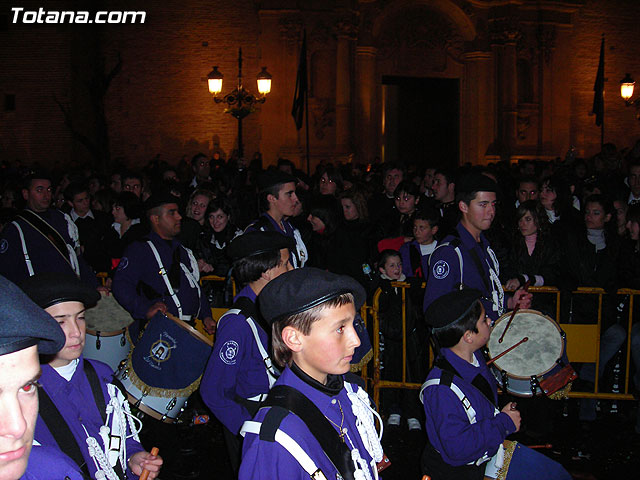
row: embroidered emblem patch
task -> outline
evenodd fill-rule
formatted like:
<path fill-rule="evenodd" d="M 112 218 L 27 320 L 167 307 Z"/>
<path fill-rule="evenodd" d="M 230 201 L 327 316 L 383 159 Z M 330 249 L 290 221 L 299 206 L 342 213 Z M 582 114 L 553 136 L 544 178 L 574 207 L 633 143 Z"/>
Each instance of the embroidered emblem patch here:
<path fill-rule="evenodd" d="M 219 352 L 219 356 L 224 363 L 228 365 L 235 365 L 236 361 L 236 357 L 239 349 L 238 343 L 232 340 L 229 340 L 222 346 Z"/>
<path fill-rule="evenodd" d="M 5 253 L 8 249 L 9 248 L 9 244 L 8 240 L 4 239 L 3 238 L 0 242 L 0 254 L 1 254 Z"/>
<path fill-rule="evenodd" d="M 117 270 L 120 271 L 126 269 L 128 265 L 128 258 L 126 257 L 122 257 L 118 265 L 118 266 Z"/>
<path fill-rule="evenodd" d="M 433 268 L 433 274 L 436 279 L 443 279 L 447 277 L 449 273 L 450 268 L 447 262 L 443 260 L 438 260 L 440 261 L 436 262 Z"/>

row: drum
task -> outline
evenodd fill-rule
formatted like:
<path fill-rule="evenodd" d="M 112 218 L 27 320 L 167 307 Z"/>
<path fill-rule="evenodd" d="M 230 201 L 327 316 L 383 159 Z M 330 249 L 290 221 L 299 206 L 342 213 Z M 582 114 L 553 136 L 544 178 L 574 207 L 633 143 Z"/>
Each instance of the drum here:
<path fill-rule="evenodd" d="M 143 412 L 158 420 L 170 423 L 176 420 L 190 395 L 199 387 L 200 381 L 213 346 L 212 341 L 184 322 L 171 315 L 158 312 L 148 323 L 140 339 L 131 351 L 127 360 L 115 375 L 121 382 L 128 394 L 129 401 Z"/>
<path fill-rule="evenodd" d="M 569 366 L 566 354 L 565 334 L 554 320 L 536 310 L 519 310 L 514 317 L 512 322 L 504 337 L 503 342 L 499 344 L 499 339 L 504 331 L 512 312 L 505 313 L 496 321 L 487 344 L 490 357 L 494 358 L 517 343 L 522 341 L 524 337 L 528 337 L 528 341 L 524 342 L 494 362 L 492 366 L 493 374 L 503 389 L 514 395 L 524 397 L 531 397 L 535 395 L 545 393 L 539 384 L 553 377 Z"/>
<path fill-rule="evenodd" d="M 85 358 L 99 360 L 109 365 L 115 372 L 122 360 L 127 359 L 131 346 L 127 332 L 127 329 L 134 321 L 130 314 L 119 304 L 113 296 L 101 292 L 101 298 L 96 306 L 86 311 L 85 315 L 86 323 L 86 339 L 83 354 Z"/>

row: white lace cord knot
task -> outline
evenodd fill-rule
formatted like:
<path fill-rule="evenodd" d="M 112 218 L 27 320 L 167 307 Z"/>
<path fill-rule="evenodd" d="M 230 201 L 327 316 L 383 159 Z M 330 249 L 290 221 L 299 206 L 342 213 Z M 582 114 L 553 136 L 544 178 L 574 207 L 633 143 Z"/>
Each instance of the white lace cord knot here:
<path fill-rule="evenodd" d="M 504 291 L 499 276 L 500 269 L 499 268 L 499 263 L 495 254 L 489 245 L 487 248 L 487 252 L 491 259 L 494 266 L 489 265 L 489 272 L 493 287 L 493 299 L 496 310 L 500 316 L 504 311 Z"/>
<path fill-rule="evenodd" d="M 109 464 L 105 454 L 97 440 L 89 435 L 83 424 L 83 428 L 87 436 L 86 441 L 89 454 L 93 460 L 97 470 L 96 475 L 96 479 L 120 480 L 113 469 Z"/>
<path fill-rule="evenodd" d="M 355 393 L 350 384 L 346 383 L 347 394 L 352 407 L 352 411 L 356 418 L 356 427 L 366 449 L 369 454 L 375 462 L 380 462 L 383 458 L 383 450 L 380 442 L 382 431 L 378 435 L 374 422 L 374 413 L 383 425 L 377 413 L 370 407 L 369 396 L 360 386 Z"/>

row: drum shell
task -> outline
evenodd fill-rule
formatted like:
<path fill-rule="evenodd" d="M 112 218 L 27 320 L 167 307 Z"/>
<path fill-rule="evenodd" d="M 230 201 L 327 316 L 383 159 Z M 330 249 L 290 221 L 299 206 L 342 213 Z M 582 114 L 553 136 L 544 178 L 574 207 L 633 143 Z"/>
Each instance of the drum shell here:
<path fill-rule="evenodd" d="M 131 348 L 131 344 L 128 337 L 127 329 L 111 332 L 105 332 L 90 330 L 87 329 L 86 334 L 85 346 L 83 352 L 85 358 L 98 360 L 107 364 L 116 372 L 121 362 L 127 358 Z M 98 348 L 98 339 L 100 345 Z"/>

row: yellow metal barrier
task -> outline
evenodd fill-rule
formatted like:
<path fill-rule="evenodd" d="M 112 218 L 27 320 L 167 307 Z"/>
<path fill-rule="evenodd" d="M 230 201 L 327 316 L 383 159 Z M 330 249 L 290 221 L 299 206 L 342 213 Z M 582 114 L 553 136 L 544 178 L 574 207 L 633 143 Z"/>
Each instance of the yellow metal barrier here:
<path fill-rule="evenodd" d="M 617 290 L 617 295 L 629 295 L 624 387 L 620 393 L 599 392 L 600 341 L 601 335 L 603 296 L 607 294 L 603 289 L 599 288 L 580 287 L 572 293 L 576 295 L 598 295 L 597 320 L 595 324 L 579 324 L 558 322 L 560 327 L 566 334 L 567 356 L 572 363 L 595 363 L 595 387 L 593 392 L 581 392 L 573 391 L 568 394 L 570 398 L 587 398 L 629 400 L 635 398 L 629 393 L 631 358 L 631 331 L 633 320 L 633 309 L 635 296 L 640 294 L 640 290 L 623 289 Z M 402 348 L 403 362 L 401 381 L 382 380 L 380 372 L 380 334 L 379 301 L 381 293 L 380 288 L 374 293 L 371 311 L 373 322 L 373 370 L 371 378 L 374 402 L 379 406 L 380 390 L 386 388 L 396 388 L 419 389 L 422 384 L 407 382 L 406 377 L 407 344 L 406 331 L 406 294 L 410 285 L 405 282 L 392 282 L 392 286 L 401 289 L 402 309 L 402 325 L 403 337 Z M 529 291 L 534 294 L 541 293 L 554 295 L 556 306 L 556 322 L 561 316 L 560 291 L 555 287 L 530 287 Z M 433 353 L 430 345 L 430 366 L 433 361 Z"/>

